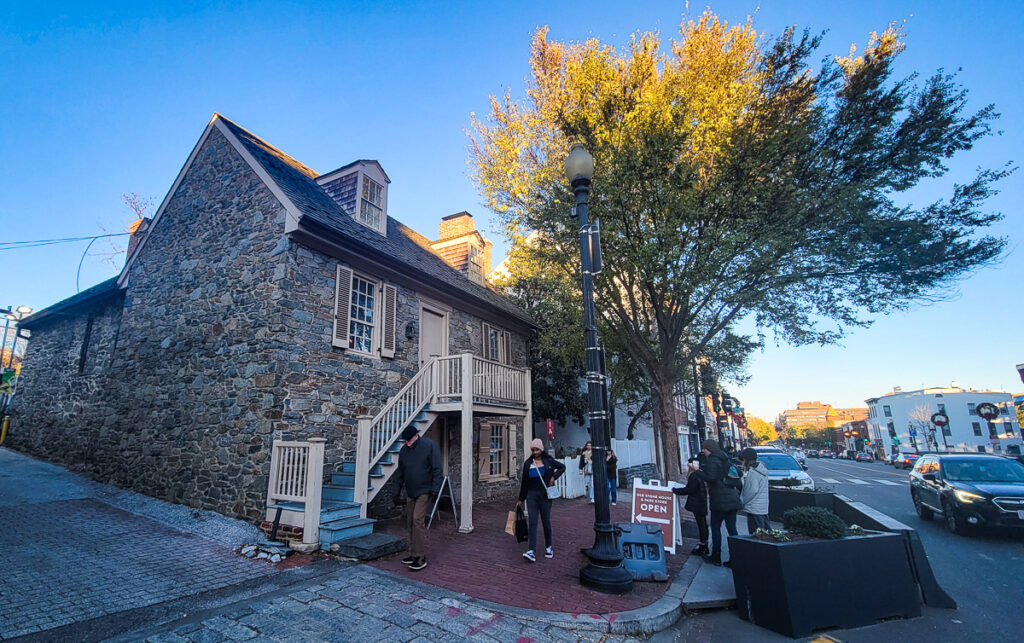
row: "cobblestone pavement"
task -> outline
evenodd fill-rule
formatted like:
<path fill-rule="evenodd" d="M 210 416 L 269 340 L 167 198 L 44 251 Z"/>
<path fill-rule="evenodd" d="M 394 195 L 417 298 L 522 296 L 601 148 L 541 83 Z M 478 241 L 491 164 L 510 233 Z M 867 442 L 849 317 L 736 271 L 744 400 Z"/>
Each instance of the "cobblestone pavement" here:
<path fill-rule="evenodd" d="M 557 641 L 635 641 L 629 637 L 613 636 L 581 628 L 559 627 L 493 611 L 461 594 L 403 578 L 365 566 L 352 566 L 260 599 L 244 601 L 154 628 L 139 630 L 114 639 L 120 641 L 146 640 L 155 643 L 207 643 L 238 640 L 267 641 L 514 641 L 518 643 Z M 507 579 L 508 588 L 514 592 L 514 579 Z"/>
<path fill-rule="evenodd" d="M 0 639 L 10 638 L 230 585 L 276 572 L 274 565 L 242 558 L 229 548 L 192 534 L 180 532 L 156 521 L 117 509 L 89 497 L 0 507 L 0 613 Z"/>

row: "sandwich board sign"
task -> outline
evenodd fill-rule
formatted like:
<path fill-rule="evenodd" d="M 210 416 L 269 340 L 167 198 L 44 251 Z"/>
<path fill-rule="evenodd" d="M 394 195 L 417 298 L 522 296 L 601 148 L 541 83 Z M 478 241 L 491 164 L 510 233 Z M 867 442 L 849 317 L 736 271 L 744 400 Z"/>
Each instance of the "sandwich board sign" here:
<path fill-rule="evenodd" d="M 646 484 L 640 478 L 635 478 L 633 482 L 632 509 L 632 522 L 644 524 L 656 524 L 661 526 L 664 549 L 670 553 L 675 554 L 676 550 L 676 531 L 678 527 L 678 507 L 671 487 L 663 486 L 655 479 Z"/>

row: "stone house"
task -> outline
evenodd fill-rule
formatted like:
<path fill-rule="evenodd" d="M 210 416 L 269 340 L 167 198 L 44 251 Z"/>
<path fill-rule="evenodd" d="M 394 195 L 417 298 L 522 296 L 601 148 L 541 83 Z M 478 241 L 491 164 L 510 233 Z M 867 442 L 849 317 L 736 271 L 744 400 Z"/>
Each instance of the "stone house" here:
<path fill-rule="evenodd" d="M 445 468 L 460 504 L 460 530 L 472 530 L 472 501 L 513 495 L 532 427 L 526 345 L 536 325 L 524 312 L 460 266 L 456 270 L 431 248 L 432 242 L 388 215 L 388 176 L 376 160 L 360 160 L 323 175 L 316 172 L 220 115 L 214 114 L 153 218 L 135 227 L 127 261 L 120 275 L 34 314 L 21 324 L 32 332 L 16 401 L 16 427 L 8 446 L 79 470 L 95 478 L 160 498 L 255 521 L 265 516 L 274 442 L 324 438 L 324 472 L 371 477 L 372 490 L 347 492 L 366 517 L 391 511 L 389 452 L 402 428 L 413 420 L 442 447 Z M 361 443 L 369 445 L 362 461 L 356 459 Z"/>

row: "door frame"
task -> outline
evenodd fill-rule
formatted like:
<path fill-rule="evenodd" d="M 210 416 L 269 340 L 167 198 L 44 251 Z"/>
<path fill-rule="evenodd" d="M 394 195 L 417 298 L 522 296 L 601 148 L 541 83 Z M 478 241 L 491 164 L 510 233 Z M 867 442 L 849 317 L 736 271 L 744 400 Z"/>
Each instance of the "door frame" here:
<path fill-rule="evenodd" d="M 422 353 L 423 343 L 423 333 L 424 327 L 423 320 L 425 311 L 438 316 L 442 317 L 442 352 L 440 356 L 445 356 L 449 355 L 450 319 L 451 308 L 431 300 L 419 297 L 418 311 L 419 337 L 420 367 L 426 361 Z"/>

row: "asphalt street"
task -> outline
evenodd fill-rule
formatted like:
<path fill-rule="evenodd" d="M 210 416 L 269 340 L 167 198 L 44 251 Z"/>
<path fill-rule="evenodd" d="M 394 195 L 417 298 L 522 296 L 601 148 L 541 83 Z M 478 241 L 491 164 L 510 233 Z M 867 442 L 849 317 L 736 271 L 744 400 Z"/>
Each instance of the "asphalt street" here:
<path fill-rule="evenodd" d="M 911 501 L 907 471 L 898 470 L 879 462 L 864 463 L 842 460 L 808 459 L 808 469 L 818 488 L 834 492 L 868 505 L 918 530 L 938 583 L 959 603 L 956 610 L 924 608 L 924 615 L 918 619 L 889 621 L 865 628 L 827 632 L 835 640 L 856 642 L 865 641 L 1020 641 L 1024 627 L 1024 538 L 1019 534 L 981 532 L 966 536 L 951 534 L 940 519 L 925 521 L 918 517 Z M 679 621 L 673 628 L 654 637 L 658 641 L 676 641 L 693 640 L 727 642 L 789 640 L 740 620 L 732 610 L 692 615 Z"/>

